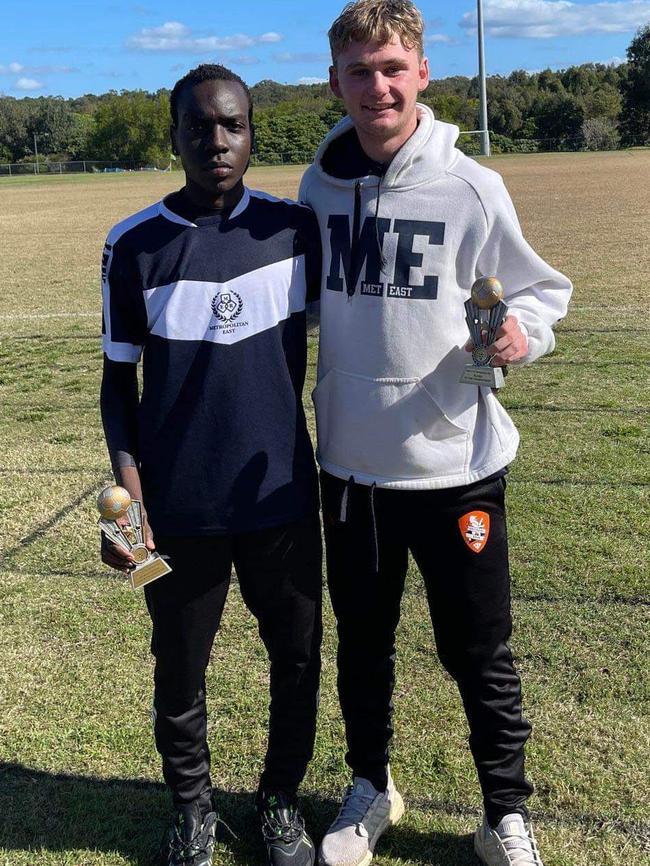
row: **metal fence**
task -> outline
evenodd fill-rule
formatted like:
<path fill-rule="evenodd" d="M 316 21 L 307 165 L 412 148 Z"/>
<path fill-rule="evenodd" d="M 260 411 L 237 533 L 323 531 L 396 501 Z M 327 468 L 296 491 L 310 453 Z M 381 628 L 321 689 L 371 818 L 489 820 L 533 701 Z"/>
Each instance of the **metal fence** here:
<path fill-rule="evenodd" d="M 265 152 L 261 154 L 251 154 L 251 166 L 295 165 L 306 164 L 310 164 L 313 160 L 315 155 L 315 151 L 293 151 L 289 152 Z"/>
<path fill-rule="evenodd" d="M 169 171 L 183 168 L 179 161 L 175 163 L 144 164 L 126 160 L 119 161 L 77 160 L 78 161 L 56 162 L 48 161 L 12 163 L 0 164 L 0 176 L 35 175 L 59 175 L 75 173 L 112 173 Z M 308 164 L 314 159 L 314 152 L 301 152 L 293 151 L 284 153 L 266 152 L 262 154 L 253 154 L 251 158 L 251 166 L 266 165 Z"/>
<path fill-rule="evenodd" d="M 141 171 L 171 171 L 172 163 L 156 164 L 144 164 L 129 160 L 104 161 L 96 160 L 82 160 L 58 162 L 47 162 L 38 160 L 40 162 L 28 162 L 0 164 L 0 176 L 31 175 L 43 175 L 79 173 L 119 173 Z"/>
<path fill-rule="evenodd" d="M 489 131 L 492 154 L 511 153 L 533 153 L 566 152 L 583 150 L 585 143 L 584 136 L 580 135 L 569 137 L 562 137 L 535 139 L 514 139 Z M 458 146 L 472 155 L 480 153 L 480 130 L 461 131 Z"/>
<path fill-rule="evenodd" d="M 51 162 L 47 161 L 0 164 L 0 176 L 31 175 L 59 175 L 77 173 L 90 173 L 95 174 L 137 172 L 165 172 L 182 169 L 180 161 L 154 164 L 145 164 L 127 160 L 106 161 L 94 160 L 75 160 L 77 161 Z M 492 154 L 507 153 L 525 153 L 578 151 L 584 149 L 584 136 L 565 138 L 531 139 L 510 139 L 490 132 Z M 291 151 L 287 152 L 264 152 L 260 154 L 252 154 L 251 159 L 251 166 L 295 165 L 312 163 L 314 152 Z M 459 147 L 471 156 L 480 153 L 479 130 L 460 131 Z M 648 146 L 648 141 L 638 141 L 637 146 Z"/>

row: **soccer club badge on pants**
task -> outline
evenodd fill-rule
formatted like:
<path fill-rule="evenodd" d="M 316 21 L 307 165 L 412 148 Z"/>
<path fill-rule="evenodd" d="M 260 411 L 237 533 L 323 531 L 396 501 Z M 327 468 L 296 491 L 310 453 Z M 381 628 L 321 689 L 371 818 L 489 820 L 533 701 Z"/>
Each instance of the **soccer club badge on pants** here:
<path fill-rule="evenodd" d="M 137 500 L 132 500 L 126 489 L 115 484 L 104 489 L 98 496 L 97 505 L 100 515 L 98 523 L 102 534 L 112 543 L 131 553 L 136 565 L 129 572 L 132 589 L 140 588 L 173 570 L 157 552 L 148 549 L 144 541 L 144 534 L 141 503 Z"/>
<path fill-rule="evenodd" d="M 467 365 L 460 379 L 461 383 L 498 388 L 504 385 L 504 374 L 502 368 L 490 366 L 491 356 L 486 349 L 495 341 L 497 332 L 507 315 L 508 307 L 503 301 L 503 288 L 497 277 L 484 277 L 475 281 L 471 290 L 471 297 L 465 302 L 466 320 L 474 347 L 472 351 L 472 364 Z"/>

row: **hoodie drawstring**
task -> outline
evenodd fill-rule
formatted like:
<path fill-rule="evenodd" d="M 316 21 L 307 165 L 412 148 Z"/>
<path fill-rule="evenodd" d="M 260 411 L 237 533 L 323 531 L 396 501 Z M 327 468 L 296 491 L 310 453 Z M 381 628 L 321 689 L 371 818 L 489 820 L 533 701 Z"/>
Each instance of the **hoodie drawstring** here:
<path fill-rule="evenodd" d="M 359 247 L 361 232 L 361 218 L 362 184 L 361 180 L 356 180 L 354 190 L 354 202 L 352 234 L 350 256 L 350 265 L 347 283 L 347 294 L 349 299 L 354 295 L 356 288 L 355 275 L 359 274 L 358 262 L 360 251 Z M 382 189 L 383 174 L 378 179 L 376 196 L 374 220 L 375 238 L 380 266 L 380 272 L 385 272 L 387 264 L 380 237 L 379 226 L 379 208 Z"/>
<path fill-rule="evenodd" d="M 379 570 L 379 558 L 378 535 L 375 507 L 375 493 L 377 485 L 374 481 L 370 487 L 369 500 L 371 519 L 373 554 L 372 567 L 373 573 L 377 574 Z M 354 475 L 351 475 L 346 483 L 342 493 L 339 518 L 340 523 L 346 523 L 349 515 L 351 491 L 355 483 Z"/>
<path fill-rule="evenodd" d="M 378 537 L 377 525 L 375 509 L 375 497 L 376 483 L 373 482 L 370 489 L 370 506 L 373 537 L 373 572 L 378 575 L 379 567 L 379 560 Z"/>
<path fill-rule="evenodd" d="M 354 196 L 354 204 L 353 219 L 352 236 L 350 258 L 350 275 L 347 281 L 347 292 L 349 299 L 354 294 L 356 287 L 355 282 L 352 275 L 358 274 L 357 265 L 357 261 L 359 253 L 360 226 L 361 210 L 361 180 L 355 181 Z"/>
<path fill-rule="evenodd" d="M 375 236 L 378 253 L 380 264 L 380 273 L 385 273 L 387 262 L 383 252 L 383 247 L 380 239 L 379 228 L 379 207 L 382 188 L 383 174 L 378 180 L 375 211 Z"/>
<path fill-rule="evenodd" d="M 342 523 L 347 523 L 349 497 L 351 488 L 354 484 L 354 476 L 351 475 L 345 485 L 342 496 L 340 510 L 339 521 Z"/>

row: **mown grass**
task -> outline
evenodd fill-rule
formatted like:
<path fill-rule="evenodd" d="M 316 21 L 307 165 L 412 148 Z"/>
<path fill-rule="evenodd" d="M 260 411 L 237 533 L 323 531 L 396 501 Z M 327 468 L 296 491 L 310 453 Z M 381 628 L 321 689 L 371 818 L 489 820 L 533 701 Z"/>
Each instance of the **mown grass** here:
<path fill-rule="evenodd" d="M 508 487 L 515 623 L 513 646 L 523 676 L 525 709 L 535 726 L 527 763 L 538 793 L 531 802 L 547 866 L 607 866 L 650 863 L 647 662 L 650 460 L 647 311 L 650 153 L 494 158 L 512 191 L 525 231 L 542 255 L 576 279 L 573 310 L 559 328 L 555 355 L 510 375 L 502 398 L 523 434 L 521 452 L 511 471 Z M 121 175 L 0 184 L 0 228 L 4 242 L 0 268 L 0 430 L 3 444 L 0 469 L 0 863 L 15 866 L 143 866 L 150 863 L 167 820 L 168 804 L 148 724 L 152 663 L 148 649 L 149 626 L 143 599 L 98 562 L 94 496 L 109 476 L 97 404 L 100 370 L 98 260 L 105 233 L 113 222 L 162 195 L 180 181 L 177 175 Z M 454 685 L 438 665 L 418 573 L 410 570 L 400 629 L 393 770 L 409 807 L 403 821 L 377 847 L 378 866 L 466 866 L 475 862 L 469 835 L 480 813 L 480 799 L 466 743 L 467 728 Z M 220 811 L 238 838 L 222 833 L 215 862 L 224 866 L 262 862 L 251 806 L 265 741 L 267 670 L 255 623 L 245 609 L 234 583 L 208 675 L 211 744 Z M 335 693 L 334 630 L 327 610 L 321 709 L 316 754 L 304 786 L 305 813 L 317 839 L 335 812 L 340 789 L 347 782 L 342 727 Z M 295 195 L 300 169 L 251 170 L 249 184 L 282 195 Z M 310 388 L 313 383 L 316 342 L 310 340 Z"/>

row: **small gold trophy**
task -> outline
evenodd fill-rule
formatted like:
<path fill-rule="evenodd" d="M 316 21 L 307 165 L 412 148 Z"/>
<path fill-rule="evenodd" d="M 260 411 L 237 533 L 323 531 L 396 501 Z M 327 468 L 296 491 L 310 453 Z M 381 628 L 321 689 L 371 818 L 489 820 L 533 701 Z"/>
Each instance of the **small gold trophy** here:
<path fill-rule="evenodd" d="M 101 533 L 112 543 L 130 552 L 136 564 L 129 572 L 132 589 L 137 589 L 170 572 L 171 568 L 159 554 L 148 549 L 144 541 L 142 514 L 142 504 L 137 500 L 132 500 L 127 490 L 121 486 L 113 485 L 102 490 L 97 499 L 97 506 L 100 513 L 99 524 Z"/>
<path fill-rule="evenodd" d="M 467 364 L 459 382 L 500 389 L 504 383 L 504 374 L 502 368 L 490 366 L 491 357 L 486 350 L 495 340 L 497 331 L 507 316 L 508 308 L 503 301 L 503 288 L 497 277 L 482 277 L 474 282 L 471 291 L 471 297 L 465 302 L 466 320 L 474 347 L 472 351 L 473 364 Z"/>

